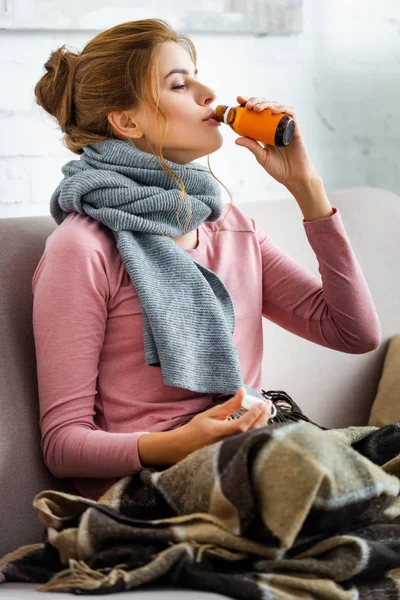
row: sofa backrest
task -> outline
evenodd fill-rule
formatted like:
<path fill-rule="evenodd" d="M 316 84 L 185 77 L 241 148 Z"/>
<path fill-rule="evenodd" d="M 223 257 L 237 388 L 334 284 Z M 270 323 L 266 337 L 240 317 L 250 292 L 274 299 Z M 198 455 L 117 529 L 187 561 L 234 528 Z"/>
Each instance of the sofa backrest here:
<path fill-rule="evenodd" d="M 340 210 L 346 230 L 365 275 L 381 319 L 383 340 L 379 348 L 365 355 L 349 355 L 324 348 L 296 336 L 264 319 L 263 388 L 286 390 L 311 419 L 327 427 L 366 424 L 381 372 L 388 342 L 391 336 L 400 331 L 400 288 L 399 265 L 400 243 L 400 199 L 393 193 L 381 189 L 358 188 L 329 193 L 331 204 Z M 44 464 L 40 446 L 40 438 L 35 351 L 32 325 L 32 276 L 43 252 L 45 240 L 57 226 L 50 216 L 0 219 L 0 412 L 0 499 L 2 531 L 0 538 L 0 556 L 23 545 L 42 541 L 45 530 L 32 506 L 34 495 L 45 489 L 56 489 L 77 494 L 71 482 L 54 478 Z M 271 236 L 277 244 L 311 272 L 319 276 L 316 258 L 307 240 L 302 223 L 302 215 L 294 199 L 253 203 L 239 204 L 242 211 L 254 218 L 258 226 Z"/>
<path fill-rule="evenodd" d="M 2 527 L 0 538 L 0 556 L 22 545 L 41 541 L 46 527 L 39 522 L 37 512 L 32 505 L 35 494 L 45 489 L 57 489 L 77 493 L 71 482 L 54 478 L 44 463 L 40 445 L 40 437 L 35 350 L 32 323 L 32 277 L 44 249 L 45 240 L 56 227 L 52 217 L 6 218 L 0 219 L 0 370 L 0 508 Z"/>

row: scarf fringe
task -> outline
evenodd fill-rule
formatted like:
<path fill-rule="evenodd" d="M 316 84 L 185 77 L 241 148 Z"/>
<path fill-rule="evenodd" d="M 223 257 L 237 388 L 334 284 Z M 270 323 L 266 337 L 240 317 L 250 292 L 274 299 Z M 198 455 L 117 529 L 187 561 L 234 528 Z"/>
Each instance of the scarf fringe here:
<path fill-rule="evenodd" d="M 57 573 L 47 582 L 36 590 L 40 592 L 71 592 L 76 588 L 80 590 L 94 590 L 114 586 L 118 579 L 124 578 L 125 573 L 121 568 L 126 564 L 120 564 L 115 566 L 110 573 L 106 574 L 102 573 L 98 570 L 93 570 L 84 561 L 71 559 L 69 568 Z M 226 559 L 238 561 L 248 557 L 247 553 L 229 551 L 228 549 L 217 546 L 213 544 L 204 544 L 191 540 L 190 545 L 195 550 L 196 556 L 196 562 L 201 562 L 204 551 L 207 551 L 226 560 Z M 170 542 L 170 545 L 175 545 L 175 542 Z"/>
<path fill-rule="evenodd" d="M 94 590 L 100 587 L 109 587 L 114 586 L 117 580 L 126 573 L 119 568 L 122 564 L 114 567 L 110 573 L 104 574 L 97 570 L 93 570 L 83 561 L 78 561 L 71 559 L 69 563 L 71 567 L 56 574 L 45 584 L 36 590 L 40 592 L 71 592 L 73 588 L 78 588 L 84 590 Z"/>
<path fill-rule="evenodd" d="M 314 425 L 325 431 L 329 429 L 314 422 L 305 415 L 301 409 L 291 397 L 284 390 L 267 390 L 269 391 L 262 390 L 261 392 L 264 397 L 270 399 L 277 409 L 277 413 L 273 419 L 270 419 L 270 423 L 295 422 L 304 421 Z"/>

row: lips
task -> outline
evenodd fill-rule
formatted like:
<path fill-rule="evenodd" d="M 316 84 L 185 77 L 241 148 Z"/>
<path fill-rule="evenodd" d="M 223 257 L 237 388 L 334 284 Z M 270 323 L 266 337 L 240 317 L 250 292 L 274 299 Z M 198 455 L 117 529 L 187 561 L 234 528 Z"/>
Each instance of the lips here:
<path fill-rule="evenodd" d="M 214 111 L 215 110 L 211 111 L 205 119 L 202 120 L 204 121 L 208 120 L 214 117 Z"/>

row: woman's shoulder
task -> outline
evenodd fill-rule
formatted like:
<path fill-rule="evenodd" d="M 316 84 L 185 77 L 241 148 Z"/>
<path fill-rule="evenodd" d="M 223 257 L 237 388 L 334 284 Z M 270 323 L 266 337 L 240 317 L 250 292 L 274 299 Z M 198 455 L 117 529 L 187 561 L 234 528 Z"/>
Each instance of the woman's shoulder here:
<path fill-rule="evenodd" d="M 80 252 L 108 251 L 115 244 L 113 234 L 111 230 L 98 221 L 86 215 L 81 214 L 77 212 L 71 212 L 64 220 L 50 235 L 46 241 L 46 249 L 57 248 L 61 248 L 66 250 L 79 248 Z"/>

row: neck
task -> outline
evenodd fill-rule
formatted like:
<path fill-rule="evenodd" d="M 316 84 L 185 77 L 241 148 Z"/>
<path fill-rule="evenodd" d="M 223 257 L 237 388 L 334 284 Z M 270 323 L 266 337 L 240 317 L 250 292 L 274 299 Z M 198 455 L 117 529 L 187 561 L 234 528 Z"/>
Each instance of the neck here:
<path fill-rule="evenodd" d="M 183 236 L 174 238 L 173 236 L 172 239 L 180 246 L 184 249 L 188 250 L 189 249 L 195 249 L 198 245 L 198 229 L 196 229 Z"/>

